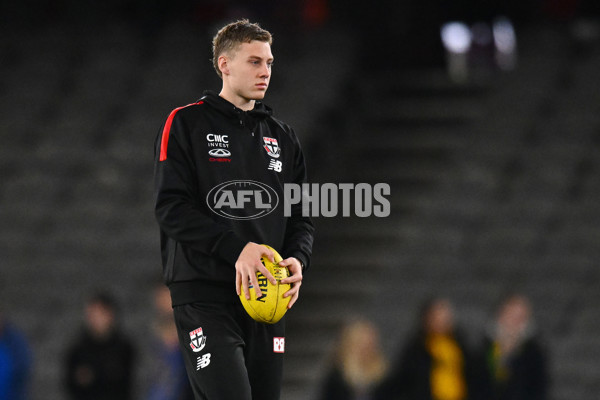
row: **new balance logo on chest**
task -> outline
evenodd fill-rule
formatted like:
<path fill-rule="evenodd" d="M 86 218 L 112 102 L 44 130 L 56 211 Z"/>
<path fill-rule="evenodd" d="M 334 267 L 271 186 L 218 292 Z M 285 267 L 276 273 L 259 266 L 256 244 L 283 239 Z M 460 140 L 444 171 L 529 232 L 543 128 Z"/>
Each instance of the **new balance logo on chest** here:
<path fill-rule="evenodd" d="M 280 161 L 271 159 L 268 168 L 268 170 L 272 170 L 276 172 L 281 172 L 283 163 Z"/>

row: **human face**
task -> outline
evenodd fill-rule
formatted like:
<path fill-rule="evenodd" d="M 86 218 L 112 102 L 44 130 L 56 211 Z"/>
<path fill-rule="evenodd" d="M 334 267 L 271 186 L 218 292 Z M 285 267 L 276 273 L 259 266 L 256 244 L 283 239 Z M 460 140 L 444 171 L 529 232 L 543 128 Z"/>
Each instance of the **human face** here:
<path fill-rule="evenodd" d="M 518 334 L 526 328 L 529 323 L 531 316 L 531 309 L 528 300 L 520 296 L 516 296 L 506 302 L 506 303 L 503 307 L 498 318 L 498 322 L 504 331 L 511 334 Z"/>
<path fill-rule="evenodd" d="M 113 328 L 114 322 L 114 315 L 112 311 L 99 303 L 92 303 L 87 305 L 86 310 L 87 325 L 94 336 L 102 338 L 107 336 Z"/>
<path fill-rule="evenodd" d="M 436 334 L 449 334 L 452 332 L 454 324 L 454 315 L 451 303 L 447 300 L 442 299 L 435 302 L 431 307 L 427 315 L 426 324 L 428 332 Z"/>
<path fill-rule="evenodd" d="M 242 109 L 251 109 L 254 105 L 254 101 L 263 99 L 269 84 L 273 59 L 270 46 L 267 42 L 255 41 L 248 43 L 243 43 L 239 45 L 237 49 L 229 54 L 220 57 L 220 64 L 223 75 L 223 90 L 220 95 Z"/>

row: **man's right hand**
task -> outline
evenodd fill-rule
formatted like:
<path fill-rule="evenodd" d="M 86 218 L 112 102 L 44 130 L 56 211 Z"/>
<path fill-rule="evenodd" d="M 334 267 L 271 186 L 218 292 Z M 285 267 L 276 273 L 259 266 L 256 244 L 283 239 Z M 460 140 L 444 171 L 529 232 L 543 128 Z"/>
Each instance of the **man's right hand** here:
<path fill-rule="evenodd" d="M 252 242 L 248 242 L 240 254 L 235 264 L 236 274 L 236 291 L 239 297 L 243 288 L 246 299 L 250 300 L 249 285 L 249 281 L 255 289 L 257 298 L 263 295 L 259 287 L 256 272 L 261 272 L 273 285 L 277 284 L 277 281 L 261 262 L 261 257 L 266 256 L 274 264 L 274 253 L 266 247 Z"/>

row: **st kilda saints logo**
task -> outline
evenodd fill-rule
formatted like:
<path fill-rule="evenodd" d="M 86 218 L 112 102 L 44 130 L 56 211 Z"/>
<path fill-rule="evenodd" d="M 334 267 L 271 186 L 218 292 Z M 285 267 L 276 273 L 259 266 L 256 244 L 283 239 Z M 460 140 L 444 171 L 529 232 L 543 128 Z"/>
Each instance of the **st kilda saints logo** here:
<path fill-rule="evenodd" d="M 192 348 L 193 352 L 199 352 L 205 347 L 206 341 L 206 337 L 203 333 L 203 329 L 201 327 L 190 332 L 189 333 L 191 341 L 190 344 L 191 349 Z"/>
<path fill-rule="evenodd" d="M 276 208 L 279 203 L 279 197 L 276 191 L 269 186 L 260 182 L 249 180 L 233 180 L 218 185 L 212 188 L 207 195 L 206 202 L 209 208 L 218 215 L 229 219 L 240 220 L 246 220 L 259 218 L 271 213 Z"/>
<path fill-rule="evenodd" d="M 281 150 L 276 139 L 274 138 L 267 137 L 263 137 L 264 144 L 264 148 L 267 152 L 269 156 L 276 158 L 279 158 L 281 151 Z"/>

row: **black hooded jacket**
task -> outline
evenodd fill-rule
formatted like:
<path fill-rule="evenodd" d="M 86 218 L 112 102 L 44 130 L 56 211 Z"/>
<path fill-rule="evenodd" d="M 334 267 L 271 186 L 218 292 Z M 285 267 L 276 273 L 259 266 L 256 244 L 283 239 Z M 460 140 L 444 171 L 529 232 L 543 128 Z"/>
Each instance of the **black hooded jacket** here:
<path fill-rule="evenodd" d="M 298 139 L 290 127 L 273 117 L 271 109 L 258 101 L 252 111 L 243 111 L 214 93 L 206 91 L 204 96 L 196 103 L 173 110 L 158 135 L 155 144 L 155 214 L 160 228 L 161 250 L 164 280 L 170 289 L 174 306 L 199 301 L 228 302 L 238 301 L 235 290 L 235 263 L 244 246 L 249 242 L 270 245 L 284 257 L 295 257 L 308 267 L 312 250 L 314 228 L 309 218 L 301 215 L 302 204 L 292 206 L 290 216 L 284 216 L 284 184 L 289 183 L 301 184 L 307 180 L 304 158 Z"/>

